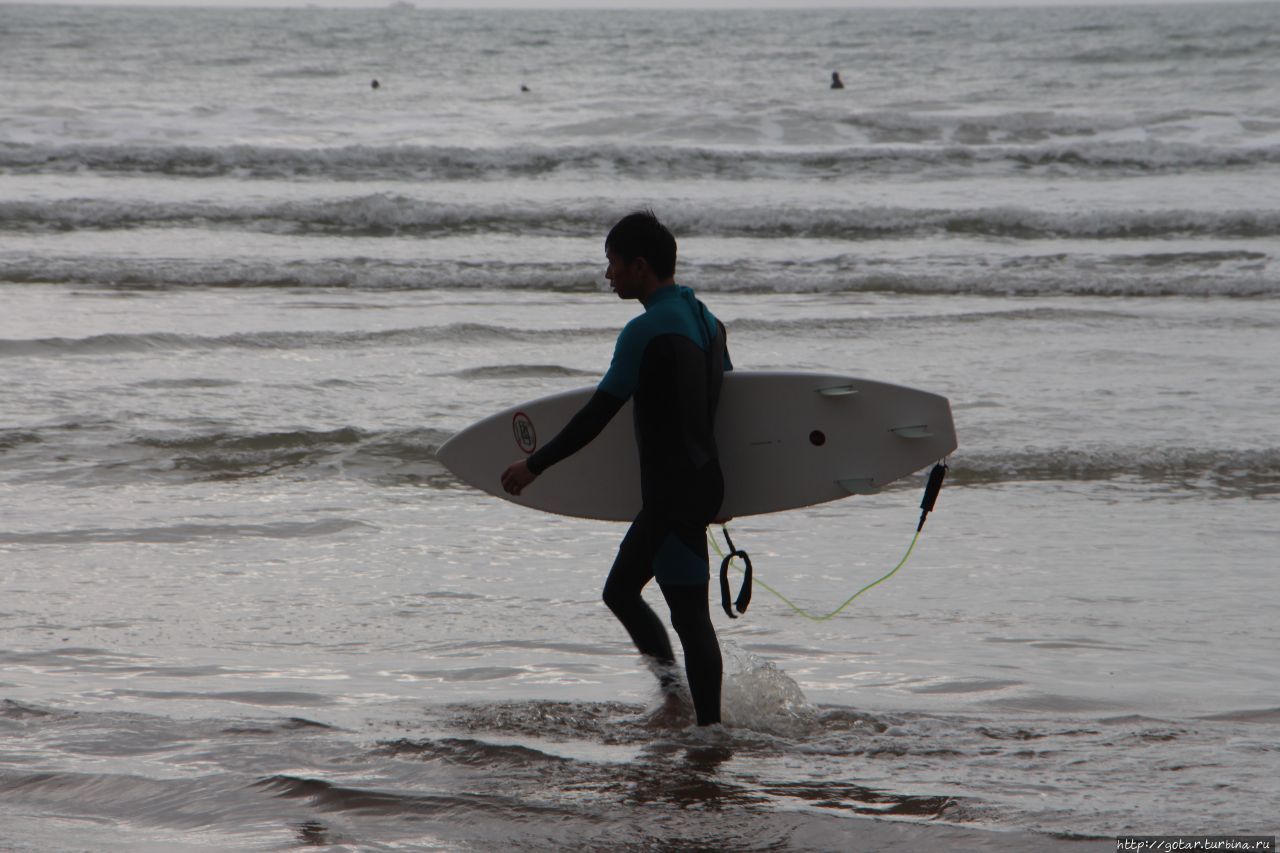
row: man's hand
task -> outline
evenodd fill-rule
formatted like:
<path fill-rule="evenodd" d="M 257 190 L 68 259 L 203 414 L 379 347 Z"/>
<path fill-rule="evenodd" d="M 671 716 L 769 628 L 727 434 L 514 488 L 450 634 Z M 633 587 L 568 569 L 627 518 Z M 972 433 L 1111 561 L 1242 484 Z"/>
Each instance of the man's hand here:
<path fill-rule="evenodd" d="M 518 497 L 524 488 L 530 484 L 536 479 L 537 475 L 531 472 L 525 459 L 521 459 L 508 466 L 501 476 L 501 482 L 505 492 Z"/>

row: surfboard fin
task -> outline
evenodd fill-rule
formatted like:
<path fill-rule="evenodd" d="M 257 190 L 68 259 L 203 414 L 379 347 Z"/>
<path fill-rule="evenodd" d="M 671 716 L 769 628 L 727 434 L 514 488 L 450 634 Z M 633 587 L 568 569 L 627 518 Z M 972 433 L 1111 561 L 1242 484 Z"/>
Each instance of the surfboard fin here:
<path fill-rule="evenodd" d="M 836 480 L 836 484 L 851 494 L 857 495 L 859 494 L 866 495 L 878 493 L 879 489 L 875 484 L 873 478 L 852 478 Z"/>
<path fill-rule="evenodd" d="M 926 424 L 915 425 L 895 428 L 890 429 L 894 434 L 904 438 L 912 439 L 917 438 L 928 438 L 933 437 L 933 433 Z"/>

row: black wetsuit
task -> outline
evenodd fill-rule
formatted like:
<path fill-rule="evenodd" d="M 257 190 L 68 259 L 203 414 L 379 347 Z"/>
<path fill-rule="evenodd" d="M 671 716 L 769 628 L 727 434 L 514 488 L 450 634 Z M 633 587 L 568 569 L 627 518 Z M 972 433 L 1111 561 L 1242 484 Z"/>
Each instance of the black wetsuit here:
<path fill-rule="evenodd" d="M 672 622 L 684 649 L 687 676 L 699 725 L 719 722 L 722 661 L 707 602 L 709 572 L 705 527 L 717 516 L 723 496 L 723 480 L 714 439 L 714 422 L 723 372 L 733 368 L 726 349 L 725 328 L 687 288 L 676 285 L 660 288 L 645 304 L 645 313 L 630 321 L 619 336 L 611 366 L 592 397 L 557 436 L 528 458 L 529 469 L 536 475 L 592 441 L 631 397 L 641 469 L 642 508 L 622 542 L 604 589 L 604 601 L 625 626 L 639 650 L 660 665 L 659 678 L 669 686 L 675 657 L 662 622 L 641 598 L 641 589 L 656 576 L 670 610 Z"/>

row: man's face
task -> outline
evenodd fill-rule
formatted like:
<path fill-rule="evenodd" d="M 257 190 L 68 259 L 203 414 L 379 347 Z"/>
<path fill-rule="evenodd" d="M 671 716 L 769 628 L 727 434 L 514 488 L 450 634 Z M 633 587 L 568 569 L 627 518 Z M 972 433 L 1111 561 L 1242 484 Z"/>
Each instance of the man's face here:
<path fill-rule="evenodd" d="M 642 291 L 639 258 L 635 259 L 629 264 L 611 250 L 606 250 L 606 256 L 608 264 L 605 275 L 606 279 L 610 282 L 613 290 L 621 299 L 638 299 Z"/>

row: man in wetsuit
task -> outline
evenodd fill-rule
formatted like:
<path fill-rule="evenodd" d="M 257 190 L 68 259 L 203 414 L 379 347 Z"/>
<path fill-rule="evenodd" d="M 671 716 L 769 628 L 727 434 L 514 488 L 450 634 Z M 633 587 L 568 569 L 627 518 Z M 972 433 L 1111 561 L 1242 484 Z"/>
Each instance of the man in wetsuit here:
<path fill-rule="evenodd" d="M 714 420 L 724 371 L 732 369 L 726 346 L 726 329 L 687 288 L 674 283 L 676 241 L 650 211 L 623 217 L 606 237 L 607 277 L 619 298 L 640 300 L 646 310 L 626 325 L 618 337 L 611 365 L 592 397 L 555 438 L 525 459 L 512 463 L 501 476 L 505 491 L 517 495 L 550 466 L 583 448 L 593 440 L 628 400 L 634 398 L 634 420 L 641 467 L 642 507 L 622 542 L 604 588 L 604 601 L 626 628 L 639 651 L 651 660 L 669 697 L 676 682 L 673 651 L 662 622 L 641 597 L 642 588 L 656 576 L 684 651 L 686 674 L 699 726 L 720 723 L 722 659 L 708 607 L 709 571 L 705 527 L 717 517 L 723 496 L 723 480 L 714 438 Z"/>

